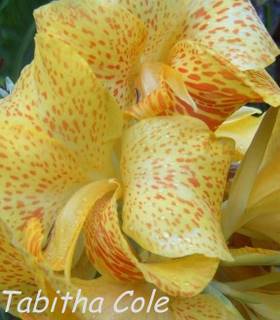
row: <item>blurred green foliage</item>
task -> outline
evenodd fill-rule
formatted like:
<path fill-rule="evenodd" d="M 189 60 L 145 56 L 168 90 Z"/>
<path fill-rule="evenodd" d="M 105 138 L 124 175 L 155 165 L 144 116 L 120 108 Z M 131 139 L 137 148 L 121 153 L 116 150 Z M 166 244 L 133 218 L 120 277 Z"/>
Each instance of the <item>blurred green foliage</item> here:
<path fill-rule="evenodd" d="M 33 38 L 35 33 L 35 26 L 33 16 L 32 14 L 34 9 L 50 1 L 48 0 L 0 0 L 0 82 L 4 80 L 5 76 L 9 76 L 14 81 L 17 79 L 24 65 L 30 62 L 32 58 L 34 49 L 34 42 Z"/>

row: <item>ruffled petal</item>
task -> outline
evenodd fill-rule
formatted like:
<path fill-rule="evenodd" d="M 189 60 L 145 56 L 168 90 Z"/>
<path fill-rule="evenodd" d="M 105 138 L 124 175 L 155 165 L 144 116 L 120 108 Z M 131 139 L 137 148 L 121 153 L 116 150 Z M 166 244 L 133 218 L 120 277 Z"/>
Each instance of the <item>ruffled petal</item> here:
<path fill-rule="evenodd" d="M 193 40 L 215 50 L 217 53 L 233 63 L 238 69 L 243 70 L 257 69 L 264 68 L 273 62 L 275 58 L 280 52 L 278 48 L 265 28 L 249 0 L 198 0 L 188 2 L 187 6 L 185 27 L 183 33 L 182 38 Z"/>
<path fill-rule="evenodd" d="M 123 144 L 121 169 L 124 186 L 123 231 L 145 249 L 159 255 L 169 257 L 181 257 L 192 254 L 203 254 L 209 257 L 229 258 L 220 228 L 219 219 L 219 212 L 225 186 L 227 174 L 234 147 L 232 140 L 224 139 L 217 139 L 200 120 L 185 116 L 176 116 L 172 117 L 161 117 L 144 120 L 132 127 L 126 132 Z"/>
<path fill-rule="evenodd" d="M 212 50 L 204 46 L 193 41 L 185 40 L 176 44 L 170 52 L 169 61 L 170 65 L 182 75 L 187 90 L 190 94 L 197 105 L 197 111 L 188 104 L 181 100 L 181 106 L 186 112 L 203 120 L 208 124 L 210 128 L 214 128 L 221 123 L 235 111 L 248 102 L 259 102 L 264 101 L 276 107 L 280 105 L 280 89 L 266 71 L 262 70 L 241 72 L 230 62 L 225 60 L 223 56 L 219 55 Z"/>
<path fill-rule="evenodd" d="M 27 229 L 30 232 L 31 227 L 29 223 L 36 224 L 35 238 L 33 231 L 29 235 L 33 240 L 33 246 L 38 246 L 41 248 L 47 240 L 48 235 L 58 214 L 73 193 L 83 184 L 87 181 L 86 175 L 80 168 L 78 158 L 60 143 L 44 134 L 37 131 L 25 128 L 18 124 L 5 124 L 1 123 L 0 144 L 1 164 L 0 195 L 1 219 L 5 221 L 13 230 L 14 237 L 18 240 L 28 243 L 26 236 Z M 42 229 L 43 236 L 42 238 L 40 229 Z"/>
<path fill-rule="evenodd" d="M 236 112 L 219 127 L 215 132 L 218 137 L 225 137 L 232 138 L 236 143 L 235 161 L 241 160 L 244 156 L 250 145 L 256 133 L 263 118 L 263 116 L 260 116 L 261 112 L 259 109 L 248 107 L 243 107 Z"/>
<path fill-rule="evenodd" d="M 90 1 L 64 0 L 54 2 L 40 8 L 35 11 L 36 24 L 40 32 L 45 32 L 67 43 L 88 62 L 97 78 L 99 78 L 114 97 L 115 97 L 123 108 L 135 101 L 136 97 L 133 77 L 140 53 L 146 38 L 146 29 L 142 22 L 128 11 L 115 3 L 111 4 L 105 3 L 101 1 Z"/>

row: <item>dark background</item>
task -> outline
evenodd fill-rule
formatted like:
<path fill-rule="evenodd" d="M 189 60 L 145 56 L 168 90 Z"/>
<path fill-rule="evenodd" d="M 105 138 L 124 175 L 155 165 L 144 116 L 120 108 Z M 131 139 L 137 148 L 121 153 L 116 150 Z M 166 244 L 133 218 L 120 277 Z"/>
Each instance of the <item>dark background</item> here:
<path fill-rule="evenodd" d="M 5 77 L 10 77 L 15 83 L 23 67 L 33 59 L 34 44 L 33 38 L 35 33 L 35 26 L 32 14 L 34 9 L 46 3 L 50 2 L 50 0 L 0 0 L 0 87 L 4 85 Z M 252 1 L 264 23 L 276 42 L 280 45 L 280 0 L 254 0 Z M 269 67 L 269 71 L 280 85 L 280 59 L 279 57 L 273 66 Z M 15 318 L 0 310 L 0 320 L 11 320 Z"/>

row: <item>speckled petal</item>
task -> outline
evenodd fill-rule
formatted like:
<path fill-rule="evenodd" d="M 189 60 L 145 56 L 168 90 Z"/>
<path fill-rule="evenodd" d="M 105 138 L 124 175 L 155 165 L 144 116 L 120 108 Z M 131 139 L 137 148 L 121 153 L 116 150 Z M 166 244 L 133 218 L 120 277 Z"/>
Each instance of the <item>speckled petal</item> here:
<path fill-rule="evenodd" d="M 136 266 L 137 260 L 132 249 L 123 235 L 119 225 L 120 223 L 117 209 L 118 205 L 117 202 L 120 196 L 120 188 L 115 182 L 115 186 L 96 202 L 89 214 L 85 222 L 84 228 L 85 244 L 89 259 L 100 273 L 104 275 L 108 275 L 116 279 L 124 281 L 138 281 L 143 279 L 143 275 Z"/>
<path fill-rule="evenodd" d="M 97 299 L 92 307 L 96 310 L 100 303 L 100 299 L 104 299 L 102 306 L 102 313 L 97 312 L 93 313 L 83 309 L 83 304 L 81 303 L 77 305 L 75 315 L 82 320 L 107 320 L 111 319 L 118 320 L 125 320 L 129 319 L 134 320 L 173 320 L 172 313 L 168 310 L 169 306 L 169 298 L 159 290 L 147 283 L 124 283 L 116 282 L 102 276 L 97 279 L 86 281 L 76 278 L 72 278 L 70 282 L 65 282 L 63 277 L 56 276 L 52 276 L 52 284 L 53 288 L 60 288 L 62 295 L 69 291 L 72 296 L 76 297 L 79 289 L 81 290 L 81 297 L 85 297 L 90 301 Z M 162 313 L 156 312 L 154 308 L 157 302 L 160 298 L 164 298 L 161 302 L 165 302 L 160 309 L 166 311 Z M 131 307 L 136 298 L 137 300 L 134 305 L 138 312 L 132 312 Z M 141 301 L 144 298 L 145 303 L 143 309 L 140 310 Z M 70 301 L 69 306 L 73 306 L 73 302 Z M 122 301 L 117 301 L 119 297 Z M 139 300 L 140 296 L 143 298 Z M 118 313 L 117 311 L 123 311 Z"/>
<path fill-rule="evenodd" d="M 209 48 L 211 48 L 228 60 L 241 70 L 259 69 L 265 67 L 273 62 L 275 58 L 280 52 L 278 48 L 269 35 L 249 0 L 197 0 L 188 2 L 186 16 L 185 28 L 183 32 L 183 37 L 201 43 Z"/>
<path fill-rule="evenodd" d="M 171 296 L 178 297 L 193 297 L 202 292 L 214 277 L 220 260 L 213 258 L 209 258 L 202 255 L 192 255 L 178 259 L 171 259 L 166 261 L 151 263 L 139 263 L 137 264 L 139 268 L 143 273 L 146 281 L 153 283 L 153 284 L 164 292 Z"/>
<path fill-rule="evenodd" d="M 255 108 L 249 107 L 243 107 L 237 111 L 219 127 L 215 132 L 217 136 L 221 137 L 225 137 L 232 138 L 236 143 L 235 161 L 238 161 L 242 159 L 249 147 L 263 118 L 260 110 Z"/>
<path fill-rule="evenodd" d="M 192 254 L 203 254 L 209 257 L 218 257 L 224 259 L 229 259 L 229 255 L 221 233 L 219 211 L 223 196 L 229 166 L 234 148 L 234 143 L 228 139 L 217 139 L 202 121 L 186 116 L 176 116 L 172 117 L 161 117 L 144 120 L 130 128 L 125 135 L 123 144 L 121 170 L 124 186 L 123 228 L 125 233 L 133 239 L 146 250 L 159 255 L 169 257 L 182 257 Z"/>
<path fill-rule="evenodd" d="M 199 118 L 206 122 L 210 128 L 214 128 L 221 123 L 235 111 L 248 102 L 259 102 L 264 101 L 276 107 L 280 105 L 280 89 L 277 85 L 265 70 L 240 71 L 230 62 L 216 52 L 193 41 L 185 40 L 176 44 L 170 52 L 169 60 L 169 64 L 182 75 L 187 90 L 191 95 L 197 106 L 197 111 L 186 103 L 177 99 L 183 109 L 190 114 Z"/>
<path fill-rule="evenodd" d="M 11 313 L 18 315 L 16 308 L 18 301 L 24 297 L 33 296 L 37 293 L 38 289 L 38 285 L 37 281 L 36 276 L 39 277 L 39 274 L 35 275 L 36 270 L 32 264 L 32 260 L 28 260 L 27 256 L 14 245 L 12 244 L 13 238 L 13 233 L 7 230 L 2 221 L 1 220 L 0 229 L 0 303 L 1 307 L 5 309 L 7 304 L 8 296 L 7 294 L 3 294 L 3 290 L 14 290 L 21 291 L 23 295 L 14 296 L 12 302 L 10 312 Z"/>
<path fill-rule="evenodd" d="M 63 270 L 68 278 L 71 276 L 71 270 L 75 261 L 75 252 L 80 257 L 83 251 L 83 242 L 80 246 L 79 240 L 86 220 L 90 214 L 91 210 L 99 199 L 115 188 L 115 182 L 110 180 L 98 180 L 100 181 L 93 182 L 86 185 L 77 190 L 67 202 L 57 216 L 53 230 L 47 246 L 44 251 L 44 261 L 52 270 L 61 271 Z"/>
<path fill-rule="evenodd" d="M 150 64 L 146 63 L 142 67 L 139 78 L 139 82 L 137 86 L 140 101 L 137 104 L 133 105 L 126 110 L 126 114 L 130 117 L 137 119 L 141 119 L 148 118 L 152 116 L 165 115 L 177 113 L 178 114 L 188 114 L 188 111 L 197 108 L 196 104 L 187 90 L 183 76 L 177 71 L 165 64 L 156 63 Z M 184 106 L 188 106 L 188 109 Z"/>
<path fill-rule="evenodd" d="M 130 104 L 136 99 L 135 88 L 133 82 L 133 74 L 141 51 L 146 38 L 146 29 L 142 22 L 135 16 L 130 13 L 124 8 L 114 3 L 110 4 L 95 0 L 87 0 L 83 1 L 75 0 L 64 0 L 57 1 L 42 7 L 35 11 L 35 16 L 38 29 L 54 36 L 60 39 L 68 44 L 88 62 L 97 78 L 101 79 L 111 93 L 123 107 Z"/>
<path fill-rule="evenodd" d="M 122 117 L 121 112 L 114 100 L 95 77 L 87 63 L 67 45 L 61 41 L 43 34 L 38 34 L 36 40 L 35 58 L 31 66 L 26 69 L 12 95 L 2 102 L 0 116 L 7 123 L 12 120 L 28 126 L 33 126 L 38 132 L 45 131 L 50 137 L 59 141 L 76 154 L 79 159 L 79 166 L 87 170 L 88 174 L 91 178 L 107 175 L 111 176 L 113 171 L 111 163 L 112 141 L 121 134 L 122 124 Z"/>
<path fill-rule="evenodd" d="M 231 312 L 222 302 L 213 296 L 209 294 L 200 294 L 200 295 L 193 297 L 190 299 L 177 299 L 172 303 L 171 308 L 174 314 L 174 320 L 227 320 L 241 320 L 242 318 L 237 317 L 235 313 Z"/>
<path fill-rule="evenodd" d="M 117 200 L 120 194 L 119 187 L 114 193 L 110 192 L 106 195 L 97 201 L 86 221 L 84 229 L 85 239 L 85 244 L 89 258 L 97 270 L 102 274 L 124 282 L 134 282 L 146 279 L 145 280 L 155 285 L 164 292 L 173 296 L 193 296 L 201 292 L 213 278 L 218 266 L 218 260 L 209 258 L 203 256 L 195 255 L 189 257 L 162 262 L 154 263 L 142 263 L 137 257 L 136 253 L 128 240 L 122 232 L 117 209 Z"/>
<path fill-rule="evenodd" d="M 9 227 L 13 228 L 13 233 L 15 238 L 22 241 L 27 244 L 26 234 L 26 230 L 30 230 L 29 222 L 36 223 L 37 227 L 41 224 L 43 235 L 43 239 L 40 234 L 40 228 L 37 241 L 41 242 L 32 245 L 42 247 L 45 242 L 58 214 L 65 204 L 70 196 L 83 184 L 87 181 L 85 174 L 79 168 L 79 162 L 77 157 L 56 140 L 50 138 L 46 135 L 30 129 L 26 129 L 18 124 L 13 124 L 11 119 L 11 125 L 0 123 L 1 130 L 0 137 L 0 152 L 1 162 L 0 195 L 1 219 L 5 221 Z M 29 235 L 35 240 L 33 232 Z"/>
<path fill-rule="evenodd" d="M 142 61 L 160 61 L 165 58 L 170 48 L 175 44 L 176 40 L 175 34 L 183 27 L 185 19 L 185 14 L 186 4 L 190 2 L 189 0 L 156 0 L 152 1 L 140 0 L 135 1 L 133 0 L 106 0 L 106 2 L 117 3 L 124 7 L 143 22 L 148 32 L 147 40 L 145 44 L 145 49 L 142 55 Z"/>

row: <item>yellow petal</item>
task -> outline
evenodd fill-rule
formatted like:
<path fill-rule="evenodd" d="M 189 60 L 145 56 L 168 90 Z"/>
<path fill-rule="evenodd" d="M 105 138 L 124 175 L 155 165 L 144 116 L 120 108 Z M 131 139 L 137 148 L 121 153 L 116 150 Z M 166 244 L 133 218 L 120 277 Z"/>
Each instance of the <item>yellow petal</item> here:
<path fill-rule="evenodd" d="M 241 320 L 242 318 L 235 310 L 235 312 L 226 307 L 223 302 L 218 299 L 212 295 L 208 294 L 200 294 L 200 295 L 193 297 L 190 299 L 176 299 L 171 306 L 172 310 L 174 313 L 174 320 L 183 320 L 187 319 L 196 320 L 206 320 L 210 319 L 221 320 Z"/>
<path fill-rule="evenodd" d="M 266 150 L 264 157 L 254 184 L 250 194 L 246 211 L 243 216 L 242 222 L 246 224 L 246 228 L 250 230 L 256 231 L 270 238 L 279 243 L 280 243 L 279 230 L 279 221 L 280 217 L 278 208 L 279 206 L 280 186 L 279 181 L 279 172 L 280 168 L 278 159 L 280 155 L 279 139 L 280 118 L 278 114 L 275 125 Z"/>
<path fill-rule="evenodd" d="M 263 116 L 253 116 L 262 113 L 259 109 L 248 107 L 243 107 L 237 111 L 221 125 L 215 132 L 218 137 L 225 137 L 232 138 L 236 143 L 236 150 L 235 159 L 236 161 L 241 160 L 244 156 L 250 145 L 262 120 Z"/>
<path fill-rule="evenodd" d="M 88 184 L 81 188 L 72 196 L 61 210 L 57 216 L 52 234 L 47 247 L 44 252 L 44 257 L 45 263 L 49 265 L 54 270 L 64 270 L 69 277 L 73 262 L 75 250 L 78 244 L 78 240 L 86 220 L 96 202 L 105 195 L 113 190 L 114 190 L 115 184 L 113 181 L 101 180 L 99 181 Z M 77 254 L 81 254 L 81 249 Z"/>
<path fill-rule="evenodd" d="M 182 37 L 195 41 L 215 50 L 218 54 L 223 56 L 241 70 L 259 69 L 264 68 L 273 62 L 275 58 L 280 52 L 278 48 L 265 28 L 258 16 L 250 1 L 244 0 L 239 1 L 229 0 L 225 0 L 221 1 L 217 0 L 198 0 L 196 1 L 190 1 L 187 7 L 185 29 Z"/>
<path fill-rule="evenodd" d="M 2 221 L 1 220 L 0 229 L 0 246 L 1 250 L 0 259 L 0 306 L 6 308 L 8 299 L 8 295 L 2 292 L 6 290 L 12 290 L 21 291 L 23 295 L 14 295 L 12 301 L 10 313 L 17 315 L 19 315 L 17 311 L 17 304 L 23 297 L 33 296 L 38 290 L 38 281 L 39 274 L 36 274 L 36 270 L 32 260 L 27 257 L 17 246 L 12 244 L 14 240 L 13 233 L 7 230 Z"/>
<path fill-rule="evenodd" d="M 80 170 L 78 158 L 62 144 L 42 133 L 32 130 L 26 129 L 19 125 L 6 124 L 0 123 L 0 146 L 1 162 L 0 197 L 1 217 L 13 231 L 15 238 L 28 243 L 26 232 L 32 227 L 28 223 L 36 224 L 37 231 L 39 226 L 39 233 L 35 232 L 38 236 L 36 244 L 33 232 L 29 234 L 33 241 L 33 245 L 42 248 L 55 221 L 58 214 L 70 197 L 82 184 L 86 183 L 87 178 L 82 170 Z M 41 236 L 41 230 L 43 233 L 43 239 Z"/>
<path fill-rule="evenodd" d="M 232 141 L 227 139 L 217 139 L 204 123 L 199 120 L 186 116 L 175 116 L 173 117 L 161 117 L 144 120 L 132 127 L 126 132 L 123 144 L 121 169 L 124 186 L 124 201 L 123 224 L 124 232 L 138 243 L 141 247 L 155 254 L 168 257 L 181 257 L 192 254 L 203 254 L 209 257 L 229 258 L 220 228 L 219 213 L 234 145 Z"/>
<path fill-rule="evenodd" d="M 185 110 L 178 101 L 182 101 L 191 108 L 195 109 L 197 108 L 196 104 L 190 95 L 185 85 L 183 77 L 176 71 L 169 66 L 164 64 L 155 63 L 151 64 L 146 63 L 142 67 L 137 87 L 140 97 L 140 102 L 128 108 L 125 114 L 137 119 L 142 119 L 157 115 L 166 115 L 176 113 L 183 114 L 187 114 L 189 110 Z"/>
<path fill-rule="evenodd" d="M 272 133 L 278 111 L 278 110 L 272 109 L 267 112 L 256 134 L 253 141 L 240 166 L 235 177 L 230 191 L 229 198 L 223 210 L 223 226 L 225 237 L 228 238 L 237 230 L 250 220 L 252 215 L 248 215 L 245 211 L 247 206 L 251 191 L 261 164 L 265 154 L 266 148 Z M 243 193 L 239 193 L 241 189 Z"/>
<path fill-rule="evenodd" d="M 253 290 L 257 288 L 267 287 L 268 286 L 275 285 L 279 285 L 280 281 L 280 273 L 278 272 L 270 272 L 263 275 L 255 277 L 253 277 L 243 280 L 239 281 L 227 282 L 226 284 L 232 288 L 236 290 L 242 290 L 240 291 L 249 290 Z"/>
<path fill-rule="evenodd" d="M 170 48 L 175 44 L 176 40 L 175 34 L 178 32 L 177 28 L 182 28 L 185 18 L 185 11 L 188 1 L 182 0 L 172 0 L 150 1 L 117 0 L 105 0 L 109 2 L 117 3 L 129 10 L 134 16 L 139 18 L 144 24 L 148 31 L 147 40 L 145 44 L 145 49 L 142 56 L 142 61 L 159 61 L 164 60 Z"/>
<path fill-rule="evenodd" d="M 178 43 L 172 48 L 169 58 L 169 64 L 182 75 L 187 90 L 190 94 L 197 105 L 198 110 L 193 110 L 189 105 L 181 101 L 181 107 L 186 110 L 191 114 L 203 120 L 208 124 L 210 128 L 214 128 L 221 123 L 240 107 L 248 102 L 257 102 L 264 101 L 275 106 L 280 106 L 280 89 L 266 71 L 262 70 L 255 70 L 243 72 L 222 56 L 201 44 L 189 40 L 185 40 Z"/>
<path fill-rule="evenodd" d="M 243 247 L 244 248 L 234 249 L 230 249 L 231 254 L 234 259 L 233 261 L 223 262 L 222 263 L 223 265 L 228 266 L 255 266 L 260 265 L 264 266 L 266 265 L 271 266 L 280 264 L 280 252 L 275 250 L 271 250 L 259 248 Z"/>
<path fill-rule="evenodd" d="M 209 283 L 213 278 L 217 270 L 219 262 L 217 259 L 212 258 L 208 258 L 202 255 L 192 255 L 184 258 L 176 259 L 171 259 L 166 261 L 155 263 L 138 263 L 137 265 L 144 275 L 146 281 L 153 283 L 157 287 L 171 296 L 180 297 L 193 297 L 202 292 L 202 291 Z"/>
<path fill-rule="evenodd" d="M 89 258 L 95 267 L 101 274 L 110 276 L 117 280 L 128 281 L 138 281 L 143 279 L 143 276 L 136 266 L 137 260 L 132 249 L 127 242 L 122 233 L 119 224 L 119 220 L 117 208 L 117 202 L 120 196 L 120 187 L 115 183 L 114 188 L 112 188 L 111 193 L 109 189 L 94 205 L 88 216 L 84 226 L 85 244 Z"/>
<path fill-rule="evenodd" d="M 146 28 L 139 19 L 117 4 L 105 4 L 98 0 L 90 1 L 63 0 L 65 1 L 57 1 L 40 8 L 35 11 L 36 24 L 40 32 L 44 31 L 65 42 L 71 46 L 84 60 L 88 62 L 94 73 L 103 83 L 122 106 L 125 107 L 130 104 L 136 99 L 135 90 L 133 82 L 133 74 L 146 37 Z M 75 69 L 71 63 L 72 70 L 76 70 Z"/>
<path fill-rule="evenodd" d="M 55 288 L 59 288 L 62 294 L 70 292 L 71 296 L 76 297 L 79 289 L 81 290 L 81 297 L 87 298 L 89 302 L 95 299 L 99 299 L 99 303 L 96 301 L 92 308 L 97 309 L 100 302 L 100 299 L 104 299 L 101 308 L 102 312 L 93 314 L 88 311 L 89 304 L 88 302 L 86 310 L 83 310 L 83 304 L 81 303 L 77 305 L 75 315 L 84 320 L 93 320 L 91 319 L 106 320 L 110 319 L 119 320 L 125 320 L 129 319 L 136 320 L 141 320 L 145 319 L 150 320 L 172 320 L 172 315 L 169 310 L 169 298 L 156 288 L 146 283 L 133 284 L 129 283 L 121 283 L 113 282 L 104 277 L 89 281 L 86 281 L 72 277 L 71 282 L 65 282 L 64 278 L 57 276 L 52 276 L 52 286 Z M 160 309 L 166 312 L 160 313 L 156 312 L 154 307 L 160 298 L 164 298 L 165 303 Z M 134 302 L 137 298 L 144 299 L 145 303 L 142 311 L 140 308 L 141 303 L 138 299 L 135 304 L 135 309 L 138 309 L 138 313 L 131 310 Z M 69 305 L 73 307 L 73 302 L 70 301 Z M 118 314 L 115 310 L 120 311 Z"/>
<path fill-rule="evenodd" d="M 264 319 L 273 320 L 278 320 L 280 316 L 279 302 L 280 296 L 280 295 L 272 295 L 261 293 L 252 293 L 253 297 L 259 300 L 259 303 L 253 304 L 248 304 L 249 307 L 257 313 L 257 315 L 260 315 L 264 317 Z"/>
<path fill-rule="evenodd" d="M 50 137 L 59 141 L 78 155 L 80 166 L 87 170 L 89 178 L 94 178 L 106 175 L 111 176 L 113 168 L 111 162 L 113 140 L 120 136 L 122 128 L 122 117 L 121 112 L 114 100 L 95 77 L 87 63 L 67 45 L 60 41 L 43 34 L 37 34 L 35 58 L 31 66 L 27 69 L 11 97 L 3 101 L 1 108 L 1 117 L 7 123 L 16 121 L 28 126 L 32 126 L 38 131 L 45 131 Z"/>
<path fill-rule="evenodd" d="M 135 282 L 143 279 L 154 284 L 163 291 L 174 296 L 192 296 L 202 291 L 215 274 L 218 264 L 217 259 L 212 259 L 197 255 L 179 259 L 175 259 L 158 263 L 141 263 L 138 259 L 135 251 L 123 234 L 121 228 L 117 208 L 117 200 L 120 194 L 119 188 L 113 193 L 109 192 L 96 203 L 86 221 L 84 230 L 87 253 L 91 262 L 102 275 L 109 276 L 117 280 Z"/>

